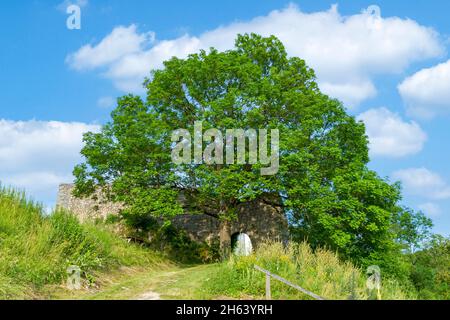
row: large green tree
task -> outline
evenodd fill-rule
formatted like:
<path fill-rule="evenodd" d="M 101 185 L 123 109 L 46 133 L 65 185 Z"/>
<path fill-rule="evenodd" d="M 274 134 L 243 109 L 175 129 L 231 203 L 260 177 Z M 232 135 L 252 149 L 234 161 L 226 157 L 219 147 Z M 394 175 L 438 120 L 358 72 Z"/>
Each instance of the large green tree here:
<path fill-rule="evenodd" d="M 266 38 L 252 34 L 238 36 L 233 50 L 219 52 L 213 48 L 181 59 L 175 57 L 165 62 L 162 69 L 153 71 L 145 83 L 147 94 L 146 99 L 131 95 L 120 98 L 117 107 L 112 113 L 112 120 L 102 128 L 101 133 L 87 133 L 84 138 L 85 144 L 82 153 L 86 161 L 74 169 L 77 195 L 90 195 L 97 188 L 103 188 L 112 200 L 126 203 L 123 216 L 134 221 L 150 216 L 169 217 L 183 212 L 183 207 L 176 199 L 181 189 L 199 213 L 211 215 L 221 221 L 221 246 L 225 255 L 230 241 L 229 226 L 231 220 L 236 218 L 236 209 L 239 204 L 268 195 L 283 206 L 289 217 L 293 238 L 306 238 L 315 246 L 328 246 L 349 257 L 360 260 L 392 249 L 395 235 L 392 231 L 393 218 L 401 209 L 396 205 L 400 199 L 399 187 L 383 180 L 367 168 L 368 150 L 364 125 L 348 115 L 340 102 L 321 93 L 317 85 L 314 72 L 301 58 L 288 56 L 282 43 L 274 36 Z M 203 121 L 203 129 L 216 128 L 222 131 L 233 128 L 252 129 L 278 129 L 280 140 L 280 165 L 275 175 L 261 175 L 261 163 L 240 165 L 206 164 L 175 164 L 171 159 L 173 129 L 184 128 L 193 133 L 195 121 Z M 204 148 L 209 142 L 203 141 Z"/>

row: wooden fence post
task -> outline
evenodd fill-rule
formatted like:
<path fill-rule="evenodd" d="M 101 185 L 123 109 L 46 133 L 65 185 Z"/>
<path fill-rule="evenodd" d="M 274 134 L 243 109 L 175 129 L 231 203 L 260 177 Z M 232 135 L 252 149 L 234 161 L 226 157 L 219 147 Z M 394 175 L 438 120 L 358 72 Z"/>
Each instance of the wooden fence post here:
<path fill-rule="evenodd" d="M 266 274 L 266 300 L 271 300 L 271 285 L 270 280 L 271 276 L 268 274 Z"/>

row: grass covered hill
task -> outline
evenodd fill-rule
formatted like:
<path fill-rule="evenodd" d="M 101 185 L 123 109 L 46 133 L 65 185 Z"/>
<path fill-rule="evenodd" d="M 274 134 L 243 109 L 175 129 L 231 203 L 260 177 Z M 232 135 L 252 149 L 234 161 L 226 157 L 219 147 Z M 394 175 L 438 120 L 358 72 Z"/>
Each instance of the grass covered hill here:
<path fill-rule="evenodd" d="M 68 213 L 61 211 L 56 211 L 49 215 L 45 215 L 42 206 L 27 200 L 24 194 L 8 189 L 0 188 L 0 299 L 43 298 L 44 286 L 52 284 L 64 284 L 67 277 L 67 268 L 73 264 L 81 268 L 85 286 L 91 282 L 95 282 L 94 272 L 111 270 L 120 266 L 157 266 L 168 263 L 166 259 L 160 254 L 126 242 L 100 226 L 79 223 L 77 219 Z"/>

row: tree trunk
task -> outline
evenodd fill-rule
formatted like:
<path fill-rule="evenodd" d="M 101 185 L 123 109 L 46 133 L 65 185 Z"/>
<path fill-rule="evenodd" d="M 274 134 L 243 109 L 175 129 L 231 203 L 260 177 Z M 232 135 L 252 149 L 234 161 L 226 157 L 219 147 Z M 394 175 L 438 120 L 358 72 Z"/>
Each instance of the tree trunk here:
<path fill-rule="evenodd" d="M 230 221 L 226 220 L 224 220 L 220 222 L 220 252 L 222 260 L 225 260 L 229 258 L 231 253 L 231 230 Z"/>

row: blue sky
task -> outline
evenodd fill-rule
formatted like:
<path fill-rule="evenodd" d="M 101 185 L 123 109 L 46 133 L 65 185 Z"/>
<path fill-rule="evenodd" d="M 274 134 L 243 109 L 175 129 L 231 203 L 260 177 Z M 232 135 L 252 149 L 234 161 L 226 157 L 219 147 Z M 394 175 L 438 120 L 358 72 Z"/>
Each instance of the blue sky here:
<path fill-rule="evenodd" d="M 450 61 L 449 50 L 450 24 L 448 20 L 450 1 L 354 1 L 195 1 L 127 1 L 73 0 L 81 9 L 81 30 L 69 30 L 66 26 L 68 1 L 5 1 L 0 4 L 0 34 L 2 41 L 0 56 L 0 181 L 25 189 L 36 199 L 51 207 L 55 201 L 57 186 L 60 182 L 70 182 L 72 166 L 80 161 L 81 134 L 87 130 L 95 130 L 108 119 L 116 97 L 128 92 L 141 93 L 139 85 L 150 69 L 160 67 L 162 61 L 173 55 L 183 55 L 212 45 L 225 50 L 230 48 L 236 33 L 253 31 L 264 34 L 275 34 L 284 42 L 290 55 L 300 56 L 316 69 L 319 84 L 325 92 L 344 101 L 350 112 L 366 123 L 371 144 L 371 168 L 404 184 L 404 204 L 423 211 L 434 220 L 436 233 L 450 234 L 450 174 L 448 167 L 450 152 Z"/>

